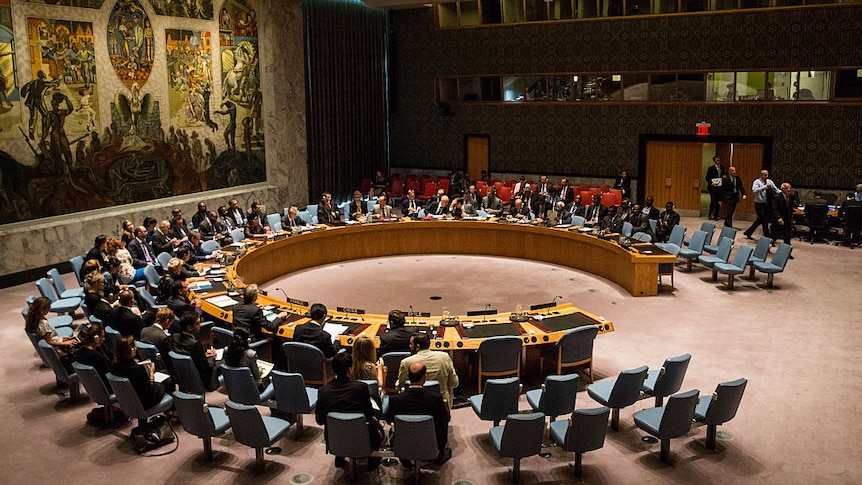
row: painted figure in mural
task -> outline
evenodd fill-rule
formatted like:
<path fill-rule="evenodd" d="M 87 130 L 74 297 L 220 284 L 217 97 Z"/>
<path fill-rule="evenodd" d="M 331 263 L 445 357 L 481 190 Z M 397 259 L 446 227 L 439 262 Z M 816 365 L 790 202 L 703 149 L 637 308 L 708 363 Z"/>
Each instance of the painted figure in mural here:
<path fill-rule="evenodd" d="M 203 153 L 203 149 L 201 141 L 197 132 L 192 132 L 190 141 L 192 158 L 195 171 L 201 186 L 201 190 L 208 190 L 207 175 L 207 171 L 212 167 L 212 160 Z"/>
<path fill-rule="evenodd" d="M 229 12 L 226 8 L 222 8 L 219 20 L 220 24 L 220 30 L 233 30 L 233 21 L 231 16 Z"/>
<path fill-rule="evenodd" d="M 95 121 L 95 115 L 96 115 L 91 98 L 92 90 L 87 90 L 84 88 L 80 88 L 78 92 L 81 97 L 78 111 L 83 112 L 87 118 L 87 131 L 89 131 L 96 126 Z"/>
<path fill-rule="evenodd" d="M 55 161 L 64 160 L 66 173 L 70 172 L 73 165 L 73 159 L 68 138 L 65 132 L 65 121 L 67 116 L 74 111 L 74 107 L 68 97 L 64 94 L 57 92 L 53 94 L 51 102 L 52 110 L 47 113 L 47 124 L 41 138 L 43 142 L 50 133 L 50 142 L 51 154 Z M 61 108 L 61 104 L 65 104 L 65 108 Z"/>
<path fill-rule="evenodd" d="M 237 110 L 235 104 L 230 101 L 225 101 L 221 104 L 224 109 L 215 112 L 216 114 L 227 115 L 229 116 L 229 121 L 224 133 L 225 141 L 228 149 L 236 151 L 235 137 L 236 133 L 236 124 Z"/>
<path fill-rule="evenodd" d="M 251 97 L 248 92 L 248 86 L 251 72 L 255 69 L 257 62 L 256 52 L 254 47 L 249 41 L 241 41 L 233 51 L 233 66 L 224 78 L 223 85 L 223 95 L 235 101 L 242 102 L 250 100 Z"/>
<path fill-rule="evenodd" d="M 246 153 L 250 156 L 252 152 L 251 148 L 252 144 L 252 117 L 245 117 L 242 122 L 243 128 L 243 136 L 244 146 Z"/>
<path fill-rule="evenodd" d="M 214 132 L 218 131 L 219 127 L 211 118 L 210 111 L 210 106 L 211 86 L 206 84 L 202 92 L 204 110 L 203 111 L 205 121 L 208 127 Z"/>
<path fill-rule="evenodd" d="M 43 97 L 48 90 L 59 86 L 60 80 L 56 79 L 48 82 L 46 74 L 42 71 L 38 71 L 37 78 L 25 84 L 21 89 L 21 96 L 25 98 L 25 104 L 29 110 L 29 135 L 30 139 L 35 139 L 35 130 L 37 123 L 41 126 L 43 136 L 45 131 L 45 121 L 47 114 L 47 110 L 44 104 Z"/>
<path fill-rule="evenodd" d="M 150 20 L 147 18 L 145 21 L 145 27 L 144 31 L 145 41 L 145 59 L 152 61 L 154 58 L 154 32 L 152 28 Z"/>
<path fill-rule="evenodd" d="M 190 125 L 195 125 L 204 119 L 204 99 L 201 93 L 195 88 L 191 88 L 187 96 L 186 111 L 186 122 Z"/>

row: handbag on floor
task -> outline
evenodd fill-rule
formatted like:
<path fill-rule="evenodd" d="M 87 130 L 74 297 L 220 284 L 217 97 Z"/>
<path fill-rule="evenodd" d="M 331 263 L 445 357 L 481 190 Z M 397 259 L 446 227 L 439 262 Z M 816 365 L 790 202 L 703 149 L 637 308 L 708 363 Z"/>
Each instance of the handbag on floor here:
<path fill-rule="evenodd" d="M 154 417 L 148 422 L 132 429 L 130 438 L 136 452 L 140 454 L 148 452 L 175 441 L 175 435 L 168 419 L 163 415 L 159 415 Z"/>

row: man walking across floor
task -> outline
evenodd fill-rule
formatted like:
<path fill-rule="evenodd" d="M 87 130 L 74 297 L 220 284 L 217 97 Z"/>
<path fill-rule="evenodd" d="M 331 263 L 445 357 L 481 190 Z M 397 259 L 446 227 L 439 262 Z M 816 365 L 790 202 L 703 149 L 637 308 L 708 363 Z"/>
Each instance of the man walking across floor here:
<path fill-rule="evenodd" d="M 736 173 L 736 168 L 732 166 L 728 170 L 728 176 L 724 179 L 723 186 L 723 200 L 725 205 L 726 215 L 724 225 L 727 227 L 732 227 L 733 223 L 732 219 L 741 196 L 742 200 L 747 198 L 747 194 L 741 179 Z"/>
<path fill-rule="evenodd" d="M 758 226 L 762 226 L 763 236 L 770 237 L 769 226 L 772 211 L 771 204 L 773 196 L 781 192 L 770 178 L 768 170 L 762 170 L 759 178 L 754 180 L 752 187 L 752 192 L 754 197 L 755 207 L 757 218 L 744 233 L 747 239 L 753 239 L 752 235 Z"/>
<path fill-rule="evenodd" d="M 713 220 L 719 220 L 719 212 L 721 196 L 722 196 L 724 178 L 727 174 L 724 167 L 722 166 L 720 157 L 717 155 L 713 157 L 714 166 L 708 167 L 705 178 L 707 183 L 710 196 L 710 203 L 708 211 L 708 219 Z"/>

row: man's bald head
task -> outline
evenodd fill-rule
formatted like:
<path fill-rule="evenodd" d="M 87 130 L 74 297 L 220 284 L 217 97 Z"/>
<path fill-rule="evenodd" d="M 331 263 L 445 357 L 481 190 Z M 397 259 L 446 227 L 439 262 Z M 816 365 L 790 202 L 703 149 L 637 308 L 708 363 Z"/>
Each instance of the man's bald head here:
<path fill-rule="evenodd" d="M 411 385 L 421 385 L 425 384 L 426 368 L 423 362 L 414 362 L 409 366 L 408 371 L 408 376 Z"/>

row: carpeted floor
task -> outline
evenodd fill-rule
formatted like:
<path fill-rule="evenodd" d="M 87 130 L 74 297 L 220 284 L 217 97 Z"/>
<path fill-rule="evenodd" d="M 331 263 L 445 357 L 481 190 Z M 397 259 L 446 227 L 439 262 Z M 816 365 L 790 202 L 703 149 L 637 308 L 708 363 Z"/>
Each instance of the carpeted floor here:
<path fill-rule="evenodd" d="M 765 289 L 763 275 L 755 282 L 738 280 L 736 292 L 711 281 L 709 271 L 696 267 L 692 273 L 677 271 L 673 290 L 667 278 L 658 298 L 633 298 L 614 284 L 585 273 L 545 264 L 463 256 L 408 257 L 343 263 L 288 277 L 264 285 L 276 296 L 278 286 L 294 297 L 382 313 L 397 307 L 437 313 L 446 305 L 454 314 L 483 309 L 486 304 L 510 312 L 518 301 L 525 305 L 549 301 L 556 296 L 613 321 L 617 331 L 597 337 L 595 344 L 596 379 L 613 378 L 622 370 L 645 364 L 658 369 L 665 358 L 687 352 L 693 355 L 683 387 L 711 394 L 718 382 L 744 377 L 750 381 L 736 419 L 719 428 L 718 453 L 703 447 L 706 430 L 700 427 L 671 442 L 671 465 L 658 461 L 659 445 L 642 442 L 643 433 L 634 426 L 632 414 L 653 404 L 646 399 L 621 412 L 620 433 L 609 431 L 604 448 L 584 455 L 584 483 L 862 483 L 860 440 L 862 429 L 858 399 L 862 385 L 860 346 L 858 279 L 862 271 L 862 250 L 795 242 L 794 256 L 785 273 L 775 277 L 776 289 Z M 258 476 L 250 471 L 255 451 L 235 442 L 230 434 L 214 440 L 215 461 L 204 464 L 201 441 L 180 430 L 178 451 L 162 457 L 137 457 L 126 439 L 132 426 L 100 431 L 85 424 L 85 415 L 94 405 L 85 399 L 72 405 L 55 392 L 52 371 L 39 368 L 39 360 L 23 334 L 20 310 L 27 295 L 36 292 L 32 284 L 5 289 L 0 307 L 6 323 L 0 330 L 0 372 L 3 376 L 0 398 L 5 410 L 0 472 L 2 483 L 64 482 L 97 484 L 121 481 L 161 483 L 350 483 L 346 473 L 332 466 L 332 456 L 325 455 L 321 429 L 306 415 L 306 435 L 294 442 L 292 432 L 281 441 L 282 455 L 267 455 L 267 470 Z M 512 460 L 497 457 L 486 435 L 490 426 L 467 408 L 454 410 L 450 436 L 453 460 L 423 472 L 422 484 L 509 483 Z M 522 483 L 577 483 L 572 474 L 572 456 L 556 449 L 549 458 L 533 457 L 522 460 Z M 397 465 L 358 475 L 356 483 L 409 483 L 407 473 Z M 582 385 L 577 400 L 577 408 L 595 407 Z M 221 404 L 227 397 L 219 391 L 206 396 L 211 404 Z M 692 232 L 703 219 L 683 218 Z M 466 393 L 476 388 L 463 376 Z M 521 410 L 530 408 L 522 398 Z"/>

